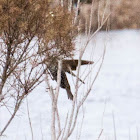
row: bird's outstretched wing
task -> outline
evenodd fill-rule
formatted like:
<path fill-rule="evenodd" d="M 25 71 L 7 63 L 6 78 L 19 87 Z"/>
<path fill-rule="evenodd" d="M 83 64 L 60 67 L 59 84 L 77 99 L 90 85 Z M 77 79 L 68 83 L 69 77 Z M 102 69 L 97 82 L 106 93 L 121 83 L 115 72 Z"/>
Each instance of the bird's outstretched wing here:
<path fill-rule="evenodd" d="M 67 59 L 63 60 L 63 67 L 64 69 L 69 71 L 68 67 L 69 68 L 70 66 L 71 70 L 76 70 L 76 69 L 78 65 L 78 60 L 74 59 L 75 60 L 67 60 L 69 59 L 65 60 Z M 81 65 L 91 64 L 95 63 L 93 61 L 81 60 Z"/>
<path fill-rule="evenodd" d="M 65 59 L 64 61 L 63 59 L 63 69 L 64 71 L 69 73 L 70 74 L 75 77 L 77 77 L 72 71 L 72 70 L 76 70 L 76 69 L 78 65 L 78 60 L 74 59 L 73 60 L 69 60 Z M 91 64 L 95 63 L 93 61 L 81 60 L 81 65 Z M 78 76 L 79 81 L 81 81 L 84 85 L 84 81 L 82 81 Z"/>

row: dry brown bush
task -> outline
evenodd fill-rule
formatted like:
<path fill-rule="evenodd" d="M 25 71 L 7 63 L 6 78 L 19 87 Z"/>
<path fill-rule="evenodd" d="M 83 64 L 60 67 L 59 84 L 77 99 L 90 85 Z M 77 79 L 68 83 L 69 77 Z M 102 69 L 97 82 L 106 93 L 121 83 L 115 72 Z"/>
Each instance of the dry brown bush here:
<path fill-rule="evenodd" d="M 55 9 L 49 0 L 0 0 L 0 108 L 6 108 L 10 113 L 8 120 L 0 131 L 0 137 L 1 137 L 15 116 L 21 105 L 23 101 L 32 91 L 35 88 L 44 80 L 42 77 L 47 68 L 46 63 L 59 58 L 59 56 L 65 57 L 69 57 L 72 55 L 75 48 L 74 44 L 74 40 L 76 35 L 77 30 L 73 23 L 74 18 L 73 11 L 69 12 L 68 8 L 64 8 L 59 5 L 55 5 Z"/>

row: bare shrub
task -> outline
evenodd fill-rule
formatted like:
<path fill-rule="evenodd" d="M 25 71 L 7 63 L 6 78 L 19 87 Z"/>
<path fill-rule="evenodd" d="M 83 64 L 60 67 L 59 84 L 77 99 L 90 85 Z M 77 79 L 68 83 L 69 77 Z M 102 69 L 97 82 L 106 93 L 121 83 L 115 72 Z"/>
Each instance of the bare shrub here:
<path fill-rule="evenodd" d="M 52 3 L 48 0 L 0 0 L 0 108 L 5 108 L 10 110 L 10 116 L 6 123 L 3 127 L 0 133 L 1 137 L 15 116 L 20 106 L 23 101 L 32 91 L 37 86 L 43 81 L 42 76 L 46 70 L 46 63 L 49 63 L 53 58 L 57 59 L 59 55 L 60 56 L 68 57 L 72 55 L 74 49 L 73 38 L 75 37 L 76 31 L 72 23 L 73 14 L 68 12 L 69 11 L 59 5 L 53 10 Z"/>

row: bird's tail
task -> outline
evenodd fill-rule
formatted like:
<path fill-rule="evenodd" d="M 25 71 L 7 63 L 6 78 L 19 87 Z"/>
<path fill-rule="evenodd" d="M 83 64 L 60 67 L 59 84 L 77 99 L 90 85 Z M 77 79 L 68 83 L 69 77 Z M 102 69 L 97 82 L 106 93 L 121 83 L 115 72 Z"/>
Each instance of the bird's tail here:
<path fill-rule="evenodd" d="M 66 89 L 67 93 L 68 99 L 73 100 L 73 95 L 70 89 Z"/>

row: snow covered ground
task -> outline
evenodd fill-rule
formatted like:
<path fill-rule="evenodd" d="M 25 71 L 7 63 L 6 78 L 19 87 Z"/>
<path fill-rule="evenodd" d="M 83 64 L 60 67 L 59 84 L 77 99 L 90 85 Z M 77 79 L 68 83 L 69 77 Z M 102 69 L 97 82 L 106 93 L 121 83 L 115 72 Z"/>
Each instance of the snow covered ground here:
<path fill-rule="evenodd" d="M 92 58 L 93 61 L 97 62 L 99 57 L 100 57 L 104 46 L 106 46 L 106 53 L 104 63 L 100 73 L 84 106 L 84 110 L 85 112 L 82 132 L 81 136 L 81 140 L 96 140 L 102 130 L 102 134 L 99 140 L 114 140 L 114 123 L 117 140 L 126 140 L 130 139 L 136 140 L 140 134 L 140 69 L 140 31 L 136 30 L 125 30 L 121 31 L 111 31 L 107 33 L 103 32 L 98 33 L 91 41 L 83 57 L 82 58 L 87 60 Z M 42 83 L 34 92 L 30 94 L 28 98 L 30 114 L 34 136 L 34 140 L 50 140 L 50 99 L 49 95 L 45 91 L 45 83 Z M 11 124 L 7 130 L 4 137 L 0 138 L 0 140 L 31 140 L 31 136 L 27 112 L 27 106 L 25 101 L 19 111 L 16 117 Z M 59 109 L 63 116 L 68 111 L 71 104 L 67 97 L 65 90 L 61 90 L 62 93 L 59 100 L 60 104 L 60 109 Z M 0 130 L 7 119 L 9 115 L 7 111 L 0 109 Z M 76 140 L 75 132 L 70 140 Z M 70 75 L 67 76 L 71 79 Z M 72 85 L 72 80 L 70 82 Z"/>

